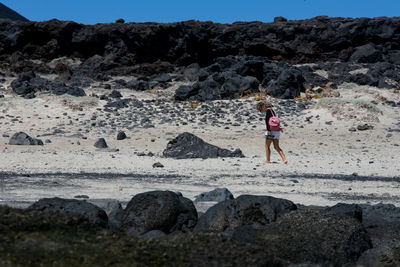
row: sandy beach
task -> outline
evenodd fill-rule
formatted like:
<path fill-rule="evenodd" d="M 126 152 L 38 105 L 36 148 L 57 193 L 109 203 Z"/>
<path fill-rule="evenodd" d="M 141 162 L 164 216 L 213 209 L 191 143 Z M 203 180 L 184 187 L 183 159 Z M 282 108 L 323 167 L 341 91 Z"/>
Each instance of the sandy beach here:
<path fill-rule="evenodd" d="M 103 112 L 105 103 L 92 95 L 96 92 L 99 96 L 110 91 L 95 85 L 87 89 L 87 97 L 58 96 L 42 94 L 32 100 L 14 96 L 9 89 L 9 84 L 5 83 L 2 92 L 6 96 L 0 100 L 3 135 L 0 139 L 1 162 L 0 204 L 25 206 L 41 198 L 57 196 L 65 198 L 72 198 L 78 195 L 88 195 L 91 201 L 106 198 L 118 199 L 124 203 L 137 193 L 154 190 L 167 190 L 178 191 L 192 200 L 199 193 L 226 186 L 236 197 L 243 194 L 266 195 L 288 199 L 306 205 L 333 205 L 339 202 L 350 203 L 390 203 L 400 205 L 399 189 L 400 183 L 398 157 L 400 150 L 400 130 L 398 108 L 383 104 L 382 99 L 389 99 L 399 103 L 400 96 L 397 92 L 352 84 L 343 84 L 336 90 L 340 95 L 332 105 L 317 98 L 306 102 L 307 109 L 296 108 L 300 102 L 289 101 L 289 110 L 284 108 L 286 100 L 271 99 L 284 126 L 280 144 L 290 164 L 282 164 L 276 151 L 272 150 L 272 163 L 266 166 L 263 134 L 265 130 L 264 115 L 255 110 L 256 99 L 251 97 L 234 100 L 213 101 L 212 105 L 221 108 L 219 123 L 214 125 L 199 114 L 202 106 L 210 103 L 196 103 L 195 109 L 189 102 L 175 102 L 168 99 L 180 83 L 164 90 L 141 92 L 121 90 L 123 97 L 144 103 L 142 117 L 150 118 L 152 126 L 145 128 L 132 121 L 127 108 L 114 112 Z M 162 153 L 169 141 L 184 132 L 189 132 L 214 145 L 232 150 L 239 148 L 244 152 L 245 158 L 189 159 L 177 159 L 165 158 Z M 19 130 L 45 142 L 45 146 L 18 146 L 8 145 L 10 137 Z M 171 121 L 167 123 L 160 118 L 166 115 L 160 103 L 174 107 L 180 112 L 171 116 Z M 231 108 L 233 104 L 240 105 L 237 111 L 249 116 L 241 123 L 236 123 Z M 377 112 L 347 101 L 376 101 Z M 93 145 L 99 137 L 105 138 L 109 148 L 97 149 Z M 352 127 L 365 124 L 372 125 L 374 129 L 349 131 Z M 123 140 L 116 140 L 118 131 L 124 131 L 129 138 Z M 160 162 L 164 168 L 153 168 L 155 162 Z M 106 124 L 111 121 L 116 124 Z"/>

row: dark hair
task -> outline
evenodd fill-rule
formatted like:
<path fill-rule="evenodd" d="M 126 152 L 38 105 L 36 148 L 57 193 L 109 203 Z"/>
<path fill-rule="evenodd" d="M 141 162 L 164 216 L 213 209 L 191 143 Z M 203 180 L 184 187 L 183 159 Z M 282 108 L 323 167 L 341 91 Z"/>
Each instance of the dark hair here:
<path fill-rule="evenodd" d="M 261 101 L 256 104 L 256 108 L 259 112 L 260 111 L 265 108 L 272 108 L 272 104 L 268 101 Z"/>

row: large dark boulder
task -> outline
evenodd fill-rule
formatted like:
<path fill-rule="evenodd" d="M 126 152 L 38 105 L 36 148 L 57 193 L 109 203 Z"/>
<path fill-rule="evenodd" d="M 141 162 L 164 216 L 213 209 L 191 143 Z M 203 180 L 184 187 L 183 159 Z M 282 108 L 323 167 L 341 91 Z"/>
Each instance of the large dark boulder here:
<path fill-rule="evenodd" d="M 391 237 L 383 239 L 373 239 L 373 248 L 366 251 L 361 255 L 357 261 L 357 266 L 374 267 L 385 267 L 400 266 L 400 240 L 397 234 L 397 237 Z"/>
<path fill-rule="evenodd" d="M 180 101 L 182 101 L 190 99 L 194 99 L 198 92 L 197 87 L 196 88 L 192 86 L 185 85 L 181 85 L 175 92 L 174 99 Z"/>
<path fill-rule="evenodd" d="M 82 88 L 74 87 L 67 86 L 64 82 L 58 81 L 53 82 L 38 76 L 32 71 L 19 74 L 18 78 L 11 82 L 11 86 L 14 92 L 18 95 L 24 96 L 29 95 L 33 95 L 37 92 L 48 91 L 56 95 L 60 95 L 67 94 L 75 96 L 86 96 L 85 92 Z"/>
<path fill-rule="evenodd" d="M 115 232 L 119 230 L 120 224 L 122 217 L 123 213 L 123 209 L 121 204 L 118 200 L 112 199 L 99 199 L 97 200 L 92 202 L 92 203 L 106 212 L 108 219 L 108 229 Z"/>
<path fill-rule="evenodd" d="M 87 218 L 89 222 L 100 226 L 106 228 L 108 225 L 108 219 L 107 215 L 105 211 L 94 205 L 85 201 L 78 200 L 72 199 L 65 199 L 55 197 L 57 198 L 43 198 L 29 206 L 29 209 L 35 210 L 46 211 L 46 210 L 53 211 L 60 211 L 72 213 L 80 214 Z"/>
<path fill-rule="evenodd" d="M 363 213 L 362 209 L 359 205 L 355 204 L 353 204 L 339 203 L 335 205 L 326 209 L 328 211 L 339 214 L 346 215 L 350 216 L 354 218 L 360 222 L 362 222 Z"/>
<path fill-rule="evenodd" d="M 241 76 L 250 76 L 262 81 L 264 77 L 265 73 L 265 63 L 263 60 L 257 59 L 250 59 L 248 60 L 247 60 L 241 65 L 237 67 L 236 72 Z"/>
<path fill-rule="evenodd" d="M 200 217 L 195 229 L 198 232 L 216 232 L 231 231 L 239 227 L 246 225 L 250 225 L 256 228 L 261 228 L 274 221 L 281 215 L 293 210 L 297 209 L 296 205 L 292 202 L 288 200 L 276 198 L 269 196 L 263 196 L 241 195 L 238 198 L 221 202 L 210 208 L 204 215 Z"/>
<path fill-rule="evenodd" d="M 330 212 L 314 210 L 296 210 L 282 215 L 274 222 L 265 225 L 260 230 L 250 226 L 245 226 L 238 228 L 233 232 L 232 237 L 235 240 L 244 243 L 254 243 L 262 246 L 276 257 L 286 260 L 296 264 L 320 264 L 323 266 L 342 266 L 350 263 L 354 264 L 362 253 L 371 248 L 371 244 L 370 237 L 361 223 L 355 219 L 345 215 L 340 215 Z"/>
<path fill-rule="evenodd" d="M 126 85 L 126 87 L 132 89 L 132 90 L 141 91 L 145 91 L 150 89 L 150 86 L 148 82 L 143 80 L 130 80 Z"/>
<path fill-rule="evenodd" d="M 229 157 L 244 157 L 243 153 L 238 148 L 234 151 L 223 149 L 205 142 L 205 141 L 198 137 L 190 133 L 186 132 L 179 135 L 168 143 L 166 148 L 163 152 L 163 156 L 167 157 L 180 159 L 191 158 L 206 158 Z"/>
<path fill-rule="evenodd" d="M 378 62 L 382 60 L 382 53 L 378 50 L 376 49 L 374 45 L 370 44 L 365 44 L 367 45 L 360 46 L 356 48 L 355 52 L 351 55 L 350 60 L 359 63 L 374 63 Z"/>
<path fill-rule="evenodd" d="M 56 95 L 62 95 L 66 94 L 78 97 L 82 96 L 86 96 L 86 95 L 85 91 L 81 88 L 77 87 L 66 86 L 64 83 L 60 82 L 53 82 L 51 86 L 51 92 Z"/>
<path fill-rule="evenodd" d="M 396 266 L 400 265 L 400 208 L 390 204 L 381 204 L 371 205 L 361 204 L 363 211 L 363 224 L 370 235 L 372 240 L 373 248 L 365 252 L 360 258 L 358 264 L 366 266 Z"/>
<path fill-rule="evenodd" d="M 42 141 L 40 139 L 36 139 L 31 137 L 25 133 L 23 132 L 17 132 L 10 138 L 9 145 L 44 145 Z"/>
<path fill-rule="evenodd" d="M 221 99 L 220 88 L 220 84 L 212 79 L 210 76 L 207 80 L 198 82 L 193 85 L 192 92 L 197 92 L 197 94 L 193 97 L 189 98 L 189 100 L 201 100 L 199 101 L 214 100 Z"/>
<path fill-rule="evenodd" d="M 236 98 L 258 92 L 258 87 L 260 83 L 255 77 L 249 76 L 241 77 L 243 76 L 236 76 L 234 77 L 225 79 L 223 84 L 221 87 L 220 91 L 220 95 L 222 99 L 229 99 Z"/>
<path fill-rule="evenodd" d="M 267 89 L 272 96 L 280 98 L 288 99 L 300 96 L 300 93 L 305 91 L 304 84 L 305 80 L 300 70 L 293 68 L 287 69 L 282 72 L 276 80 L 271 80 L 268 84 Z"/>
<path fill-rule="evenodd" d="M 346 82 L 355 83 L 359 85 L 365 85 L 374 86 L 378 86 L 379 82 L 379 79 L 375 78 L 372 76 L 368 74 L 366 74 L 358 73 L 358 74 L 346 76 L 345 80 Z"/>
<path fill-rule="evenodd" d="M 199 76 L 200 67 L 197 63 L 193 63 L 186 67 L 182 72 L 183 78 L 186 80 L 193 82 L 197 81 Z"/>
<path fill-rule="evenodd" d="M 39 77 L 32 71 L 28 71 L 30 72 L 26 72 L 19 74 L 18 78 L 12 81 L 11 83 L 11 87 L 16 94 L 19 95 L 26 95 L 31 93 L 35 93 L 36 91 L 47 90 L 49 86 L 49 81 L 45 79 Z"/>
<path fill-rule="evenodd" d="M 155 230 L 160 230 L 167 234 L 176 231 L 188 231 L 193 228 L 197 221 L 197 212 L 192 202 L 188 199 L 178 195 L 170 191 L 153 191 L 135 195 L 128 204 L 124 211 L 121 222 L 120 230 L 134 235 L 141 235 L 147 232 Z"/>
<path fill-rule="evenodd" d="M 106 76 L 103 74 L 119 65 L 115 63 L 115 58 L 111 55 L 105 57 L 98 55 L 93 55 L 93 56 L 85 60 L 79 67 L 76 71 L 76 75 L 84 75 L 96 80 L 107 80 Z M 86 34 L 79 37 L 82 38 L 82 46 L 86 42 L 90 42 L 91 34 Z M 92 31 L 82 31 L 88 33 Z"/>

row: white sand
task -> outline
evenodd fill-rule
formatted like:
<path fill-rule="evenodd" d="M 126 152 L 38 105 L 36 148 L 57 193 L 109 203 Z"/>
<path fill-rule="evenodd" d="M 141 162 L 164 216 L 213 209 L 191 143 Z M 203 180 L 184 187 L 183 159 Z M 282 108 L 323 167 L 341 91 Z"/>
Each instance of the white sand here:
<path fill-rule="evenodd" d="M 398 107 L 377 104 L 382 113 L 372 130 L 350 132 L 348 128 L 365 123 L 356 119 L 338 120 L 329 110 L 316 106 L 294 117 L 280 116 L 287 126 L 281 140 L 281 146 L 287 156 L 289 164 L 281 164 L 278 154 L 273 150 L 272 163 L 266 166 L 263 134 L 265 126 L 263 120 L 228 128 L 194 124 L 174 126 L 155 122 L 155 128 L 133 130 L 102 128 L 85 133 L 85 129 L 78 125 L 79 121 L 90 118 L 104 102 L 92 97 L 77 98 L 65 96 L 60 97 L 44 95 L 29 100 L 14 96 L 7 90 L 5 99 L 0 99 L 0 111 L 2 132 L 11 136 L 18 131 L 23 131 L 33 137 L 52 132 L 51 128 L 63 125 L 65 134 L 39 137 L 43 141 L 50 138 L 52 143 L 41 146 L 8 146 L 9 137 L 0 136 L 0 171 L 19 174 L 56 173 L 101 173 L 104 178 L 87 178 L 80 176 L 76 179 L 60 176 L 0 177 L 0 204 L 13 204 L 34 201 L 44 197 L 56 196 L 70 198 L 82 194 L 88 195 L 91 199 L 110 198 L 127 201 L 136 193 L 158 189 L 179 191 L 193 200 L 195 195 L 219 187 L 226 187 L 236 196 L 243 194 L 268 195 L 289 199 L 295 202 L 310 205 L 332 205 L 338 202 L 357 203 L 392 203 L 399 206 L 400 166 L 400 132 L 392 132 L 392 137 L 387 137 L 388 129 L 400 129 Z M 170 139 L 185 131 L 190 132 L 217 146 L 231 149 L 240 148 L 247 157 L 241 158 L 176 160 L 162 157 L 162 153 Z M 381 101 L 382 97 L 399 102 L 400 95 L 394 91 L 344 84 L 339 91 L 343 99 L 361 99 Z M 122 90 L 123 96 L 133 96 L 139 99 L 149 99 L 161 97 L 156 94 Z M 92 145 L 100 137 L 105 137 L 110 149 L 98 150 Z M 130 138 L 120 141 L 115 140 L 118 130 L 124 130 Z M 242 100 L 249 111 L 261 117 L 253 107 L 255 103 Z M 19 116 L 23 123 L 9 123 L 10 118 L 6 115 Z M 153 152 L 155 157 L 137 156 L 134 152 Z M 123 177 L 108 177 L 106 173 L 130 174 Z M 77 133 L 79 128 L 86 139 L 70 136 Z M 152 168 L 154 162 L 161 162 L 165 168 Z M 359 112 L 349 110 L 343 105 L 343 113 Z M 188 103 L 181 103 L 183 109 L 188 109 Z M 311 125 L 304 121 L 311 115 Z M 327 121 L 332 121 L 332 125 L 326 125 Z M 77 110 L 81 103 L 83 110 Z M 226 113 L 226 119 L 232 115 Z"/>

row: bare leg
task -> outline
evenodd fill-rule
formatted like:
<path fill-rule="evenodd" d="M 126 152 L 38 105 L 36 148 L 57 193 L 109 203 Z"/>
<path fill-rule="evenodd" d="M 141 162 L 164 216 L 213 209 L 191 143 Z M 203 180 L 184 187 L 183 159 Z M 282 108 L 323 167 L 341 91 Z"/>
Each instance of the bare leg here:
<path fill-rule="evenodd" d="M 276 150 L 281 157 L 282 158 L 282 162 L 285 164 L 289 163 L 288 162 L 282 150 L 279 145 L 279 139 L 273 139 L 273 142 L 275 150 Z"/>
<path fill-rule="evenodd" d="M 270 146 L 272 142 L 272 139 L 266 139 L 265 142 L 266 158 L 266 162 L 264 163 L 269 164 L 270 162 L 270 157 L 271 153 Z"/>

